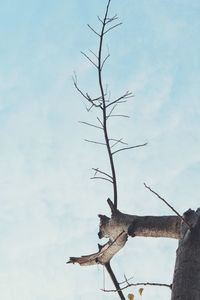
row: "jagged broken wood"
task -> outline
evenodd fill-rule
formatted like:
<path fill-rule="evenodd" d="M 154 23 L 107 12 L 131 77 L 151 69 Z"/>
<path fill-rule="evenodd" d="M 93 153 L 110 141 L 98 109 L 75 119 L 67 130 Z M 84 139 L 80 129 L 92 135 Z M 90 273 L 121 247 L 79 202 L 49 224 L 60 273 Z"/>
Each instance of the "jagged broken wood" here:
<path fill-rule="evenodd" d="M 111 210 L 111 218 L 104 215 L 99 215 L 100 220 L 99 231 L 98 235 L 100 239 L 103 238 L 108 238 L 109 240 L 105 245 L 99 245 L 99 251 L 95 253 L 89 255 L 85 255 L 80 257 L 70 257 L 69 263 L 77 263 L 83 266 L 87 266 L 91 265 L 100 264 L 104 265 L 109 262 L 115 254 L 123 248 L 127 241 L 128 236 L 133 237 L 137 236 L 150 237 L 160 237 L 180 239 L 181 219 L 177 216 L 139 216 L 127 214 L 123 213 L 116 209 L 112 201 L 109 199 L 107 200 Z"/>
<path fill-rule="evenodd" d="M 190 209 L 183 214 L 184 221 L 178 216 L 137 216 L 123 213 L 116 209 L 112 201 L 108 198 L 108 203 L 111 210 L 111 216 L 110 218 L 104 215 L 99 215 L 100 221 L 99 232 L 98 234 L 99 238 L 109 238 L 109 241 L 103 245 L 99 245 L 99 251 L 92 254 L 79 257 L 70 257 L 69 263 L 77 263 L 82 266 L 86 266 L 100 264 L 110 266 L 110 261 L 115 254 L 124 247 L 129 237 L 143 236 L 146 237 L 156 237 L 173 238 L 179 240 L 176 259 L 173 282 L 172 284 L 154 284 L 157 285 L 169 287 L 172 289 L 172 296 L 171 300 L 178 300 L 176 299 L 186 300 L 190 299 L 199 300 L 200 290 L 200 235 L 200 208 L 195 211 Z M 139 285 L 133 283 L 121 288 L 117 288 L 114 290 L 104 290 L 107 291 L 118 292 L 133 285 Z M 147 283 L 145 285 L 151 285 L 153 284 Z M 187 227 L 189 223 L 190 228 Z M 123 293 L 121 297 L 123 299 Z"/>

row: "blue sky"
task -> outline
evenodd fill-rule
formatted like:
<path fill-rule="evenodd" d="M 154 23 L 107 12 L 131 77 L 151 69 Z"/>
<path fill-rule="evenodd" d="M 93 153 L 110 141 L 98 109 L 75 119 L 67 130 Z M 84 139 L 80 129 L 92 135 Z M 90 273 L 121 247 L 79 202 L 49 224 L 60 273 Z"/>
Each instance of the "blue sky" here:
<path fill-rule="evenodd" d="M 96 16 L 104 12 L 106 1 L 91 0 L 57 1 L 10 0 L 0 2 L 0 141 L 0 177 L 1 189 L 0 232 L 1 246 L 0 287 L 2 299 L 30 300 L 99 299 L 117 299 L 115 294 L 104 295 L 100 290 L 103 286 L 103 269 L 99 267 L 82 268 L 65 264 L 69 257 L 96 252 L 98 224 L 97 213 L 110 213 L 106 204 L 107 197 L 113 197 L 109 184 L 90 180 L 92 167 L 106 168 L 107 158 L 102 148 L 82 142 L 84 138 L 96 138 L 98 132 L 79 124 L 79 120 L 88 121 L 94 119 L 94 113 L 87 115 L 82 100 L 73 87 L 71 76 L 75 70 L 81 86 L 95 95 L 97 90 L 95 70 L 85 61 L 79 52 L 89 49 L 95 50 L 97 45 L 95 37 L 87 28 L 87 23 L 98 27 Z M 134 92 L 135 98 L 122 108 L 122 112 L 132 116 L 127 120 L 117 120 L 113 122 L 112 132 L 126 139 L 131 145 L 148 142 L 145 148 L 119 154 L 116 163 L 119 187 L 119 208 L 124 212 L 142 215 L 160 215 L 171 214 L 168 208 L 143 187 L 144 181 L 162 195 L 181 213 L 190 208 L 196 209 L 199 205 L 200 143 L 200 39 L 199 35 L 200 21 L 200 3 L 196 0 L 139 0 L 112 0 L 111 13 L 117 13 L 123 24 L 109 36 L 105 44 L 112 54 L 105 70 L 105 81 L 114 95 L 119 95 L 128 89 Z M 113 260 L 113 267 L 119 280 L 123 280 L 123 274 L 134 277 L 134 281 L 148 281 L 171 282 L 172 278 L 177 242 L 169 240 L 136 238 L 129 240 L 126 246 Z M 170 293 L 166 289 L 154 288 L 145 288 L 143 299 L 170 299 Z M 106 287 L 113 287 L 106 275 Z"/>

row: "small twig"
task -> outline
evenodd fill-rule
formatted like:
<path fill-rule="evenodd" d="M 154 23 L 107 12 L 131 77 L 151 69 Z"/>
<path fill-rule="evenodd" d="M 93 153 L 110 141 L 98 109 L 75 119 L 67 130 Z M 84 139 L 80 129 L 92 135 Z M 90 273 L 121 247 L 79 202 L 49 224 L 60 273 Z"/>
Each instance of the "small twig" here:
<path fill-rule="evenodd" d="M 111 30 L 112 30 L 117 27 L 123 24 L 122 23 L 122 22 L 119 23 L 111 27 L 104 32 L 104 35 L 110 31 Z M 112 19 L 112 21 L 113 21 L 113 20 Z"/>
<path fill-rule="evenodd" d="M 119 115 L 111 115 L 108 117 L 119 117 L 130 118 L 130 116 L 121 114 L 117 114 Z"/>
<path fill-rule="evenodd" d="M 73 83 L 76 89 L 86 100 L 92 104 L 92 105 L 89 109 L 90 111 L 93 106 L 97 108 L 101 108 L 102 110 L 102 106 L 101 103 L 99 104 L 94 103 L 98 98 L 95 98 L 93 101 L 91 98 L 88 94 L 89 93 L 85 93 L 78 87 L 77 80 L 77 79 L 76 74 L 73 78 L 72 76 Z M 100 100 L 102 98 L 100 97 L 99 97 Z"/>
<path fill-rule="evenodd" d="M 91 179 L 99 179 L 103 180 L 108 181 L 113 184 L 113 180 L 112 182 L 110 179 L 99 176 L 95 176 L 90 178 Z"/>
<path fill-rule="evenodd" d="M 98 60 L 98 56 L 90 49 L 89 50 Z"/>
<path fill-rule="evenodd" d="M 87 98 L 86 94 L 84 94 L 84 92 L 78 87 L 77 82 L 77 78 L 76 77 L 72 77 L 73 82 L 75 87 L 80 94 L 87 100 L 89 101 L 88 96 Z"/>
<path fill-rule="evenodd" d="M 103 129 L 103 125 L 104 126 L 102 122 L 99 118 L 98 116 L 97 119 L 101 125 Z"/>
<path fill-rule="evenodd" d="M 93 127 L 103 130 L 103 128 L 99 126 L 86 122 L 82 121 L 79 121 L 79 123 Z"/>
<path fill-rule="evenodd" d="M 102 97 L 100 96 L 96 98 L 91 98 L 88 94 L 87 92 L 86 94 L 90 100 L 91 99 L 93 102 L 100 101 L 102 100 Z"/>
<path fill-rule="evenodd" d="M 109 52 L 103 61 L 101 66 L 101 70 L 102 70 L 104 65 L 106 61 L 110 56 Z"/>
<path fill-rule="evenodd" d="M 92 105 L 88 108 L 86 104 L 84 102 L 85 109 L 86 107 L 87 112 L 90 112 L 91 108 L 92 110 L 93 104 L 90 104 Z"/>
<path fill-rule="evenodd" d="M 128 145 L 127 144 L 127 143 L 122 142 L 123 138 L 122 138 L 118 140 L 116 140 L 112 139 L 112 140 L 116 142 L 110 147 L 112 148 L 118 144 L 119 143 Z M 110 140 L 111 140 L 111 139 L 110 139 Z"/>
<path fill-rule="evenodd" d="M 128 143 L 121 141 L 124 139 L 118 139 L 120 140 L 116 139 L 109 139 L 109 141 L 114 141 L 120 143 L 124 145 L 128 145 Z M 115 145 L 111 146 L 111 149 L 113 146 Z"/>
<path fill-rule="evenodd" d="M 114 16 L 110 18 L 108 17 L 106 18 L 105 23 L 107 24 L 118 19 L 118 18 L 116 13 Z"/>
<path fill-rule="evenodd" d="M 102 291 L 107 292 L 116 292 L 121 291 L 130 287 L 135 286 L 153 286 L 166 287 L 171 289 L 172 287 L 172 285 L 170 284 L 155 283 L 145 282 L 141 282 L 137 283 L 129 283 L 125 286 L 119 289 L 112 289 L 106 290 L 108 289 L 102 289 Z"/>
<path fill-rule="evenodd" d="M 96 144 L 100 145 L 104 145 L 105 147 L 106 144 L 102 142 L 93 141 L 93 140 L 84 139 L 84 141 Z"/>
<path fill-rule="evenodd" d="M 112 179 L 112 175 L 111 177 L 108 173 L 102 171 L 97 168 L 92 168 L 95 172 L 96 170 L 96 174 L 94 175 L 95 177 L 97 173 L 103 174 L 104 175 Z"/>
<path fill-rule="evenodd" d="M 112 108 L 109 113 L 106 117 L 108 119 L 111 115 L 114 110 L 117 106 L 117 104 L 115 104 Z"/>
<path fill-rule="evenodd" d="M 126 93 L 115 100 L 106 105 L 106 109 L 107 108 L 112 105 L 116 103 L 123 103 L 126 101 L 119 101 L 125 99 L 133 98 L 134 96 L 132 93 L 132 92 L 127 91 Z"/>
<path fill-rule="evenodd" d="M 86 58 L 98 69 L 98 66 L 97 65 L 88 55 L 81 51 L 81 54 Z"/>
<path fill-rule="evenodd" d="M 147 144 L 148 143 L 143 143 L 145 144 L 142 144 L 134 146 L 122 148 L 117 150 L 113 152 L 112 153 L 113 156 L 115 154 L 122 151 L 136 148 L 146 146 Z"/>
<path fill-rule="evenodd" d="M 100 34 L 95 30 L 88 24 L 87 25 L 96 35 L 100 37 Z"/>
<path fill-rule="evenodd" d="M 135 278 L 133 276 L 129 278 L 126 277 L 124 273 L 124 276 L 125 280 L 121 282 L 118 283 L 121 285 L 127 283 L 132 279 Z"/>
<path fill-rule="evenodd" d="M 98 20 L 103 24 L 103 20 L 98 16 L 97 15 Z"/>
<path fill-rule="evenodd" d="M 126 103 L 128 101 L 126 100 L 118 100 L 117 104 Z M 130 98 L 130 97 L 129 96 L 129 98 Z"/>
<path fill-rule="evenodd" d="M 179 211 L 177 211 L 163 198 L 156 192 L 150 188 L 150 187 L 145 184 L 147 183 L 144 183 L 145 188 L 146 188 L 152 192 L 154 194 L 166 204 L 171 210 L 175 212 L 178 217 L 187 225 L 190 230 L 192 229 L 192 226 L 177 212 Z"/>

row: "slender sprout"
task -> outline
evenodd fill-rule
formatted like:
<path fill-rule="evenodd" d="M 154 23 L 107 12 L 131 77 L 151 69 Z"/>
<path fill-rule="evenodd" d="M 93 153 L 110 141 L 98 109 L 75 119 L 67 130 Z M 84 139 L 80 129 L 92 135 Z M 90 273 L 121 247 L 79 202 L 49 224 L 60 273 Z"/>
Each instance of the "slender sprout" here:
<path fill-rule="evenodd" d="M 115 154 L 122 151 L 136 148 L 145 146 L 148 144 L 146 143 L 138 145 L 122 148 L 117 150 L 113 152 L 112 153 L 113 156 Z"/>
<path fill-rule="evenodd" d="M 100 145 L 106 146 L 106 144 L 102 142 L 95 141 L 86 139 L 84 139 L 84 141 L 95 144 Z"/>
<path fill-rule="evenodd" d="M 107 181 L 113 184 L 113 181 L 107 178 L 106 178 L 99 176 L 95 176 L 90 178 L 91 179 L 99 179 Z"/>
<path fill-rule="evenodd" d="M 111 150 L 110 142 L 109 140 L 107 126 L 106 102 L 104 89 L 102 77 L 102 52 L 103 42 L 105 31 L 106 24 L 112 20 L 108 18 L 108 12 L 111 0 L 109 0 L 107 4 L 105 15 L 102 23 L 102 27 L 101 31 L 99 44 L 98 59 L 98 79 L 101 97 L 102 97 L 103 124 L 104 132 L 104 136 L 106 144 L 108 154 L 110 163 L 113 181 L 113 187 L 114 205 L 117 209 L 117 201 L 118 203 L 117 194 L 117 184 L 115 167 Z"/>
<path fill-rule="evenodd" d="M 101 111 L 101 117 L 97 117 L 98 125 L 82 121 L 79 123 L 92 127 L 103 130 L 104 142 L 85 139 L 85 141 L 95 144 L 105 146 L 108 156 L 111 173 L 109 174 L 97 168 L 92 168 L 95 172 L 94 176 L 90 179 L 99 179 L 110 182 L 113 188 L 113 202 L 108 199 L 109 204 L 112 212 L 117 210 L 118 202 L 118 197 L 116 173 L 113 157 L 114 154 L 120 151 L 131 149 L 145 145 L 139 145 L 131 147 L 127 147 L 119 149 L 113 152 L 113 148 L 119 144 L 128 145 L 128 144 L 122 141 L 124 139 L 109 137 L 108 130 L 108 122 L 111 117 L 129 117 L 123 114 L 112 114 L 118 104 L 125 103 L 128 99 L 134 97 L 131 92 L 127 91 L 119 97 L 115 99 L 111 99 L 111 94 L 108 90 L 107 85 L 104 86 L 102 73 L 105 65 L 110 57 L 110 53 L 108 48 L 107 55 L 103 55 L 103 47 L 105 35 L 122 24 L 121 22 L 117 23 L 112 23 L 118 19 L 117 15 L 110 17 L 108 16 L 111 0 L 107 0 L 107 5 L 103 19 L 98 16 L 98 19 L 101 24 L 101 28 L 99 32 L 88 24 L 89 29 L 97 36 L 99 40 L 98 49 L 96 53 L 89 49 L 89 54 L 81 52 L 84 57 L 94 66 L 97 71 L 98 83 L 98 88 L 101 94 L 96 98 L 91 97 L 87 92 L 85 92 L 79 87 L 76 74 L 73 78 L 73 82 L 76 89 L 80 94 L 90 105 L 85 107 L 88 112 L 96 108 Z M 125 300 L 123 293 L 120 289 L 120 286 L 110 265 L 109 261 L 105 266 L 105 267 L 110 276 L 112 281 L 121 300 Z M 117 238 L 108 246 L 111 247 L 124 232 L 121 232 Z"/>
<path fill-rule="evenodd" d="M 83 124 L 103 130 L 104 140 L 106 142 L 101 142 L 85 139 L 85 141 L 96 144 L 101 145 L 105 145 L 107 150 L 108 157 L 111 171 L 113 191 L 113 200 L 115 208 L 117 209 L 118 201 L 117 181 L 116 174 L 115 166 L 113 156 L 117 153 L 121 151 L 132 149 L 139 147 L 145 146 L 146 144 L 139 145 L 121 148 L 112 152 L 112 148 L 120 143 L 125 145 L 129 144 L 122 142 L 122 139 L 113 139 L 109 137 L 108 128 L 108 120 L 112 117 L 121 117 L 128 118 L 129 116 L 122 114 L 113 114 L 113 112 L 116 108 L 118 104 L 125 103 L 130 98 L 134 97 L 131 91 L 126 91 L 125 93 L 113 100 L 110 101 L 111 93 L 107 91 L 107 84 L 104 88 L 102 71 L 105 64 L 110 56 L 109 49 L 107 55 L 103 57 L 103 44 L 105 35 L 110 31 L 122 24 L 121 22 L 113 25 L 110 24 L 118 19 L 116 14 L 112 17 L 108 17 L 108 13 L 111 1 L 112 0 L 108 0 L 106 8 L 104 18 L 97 17 L 101 24 L 101 29 L 98 33 L 93 27 L 88 24 L 89 29 L 96 35 L 98 36 L 99 40 L 97 54 L 89 49 L 90 54 L 92 54 L 92 59 L 87 53 L 81 52 L 84 57 L 94 66 L 97 71 L 98 81 L 98 86 L 100 91 L 100 95 L 96 98 L 91 97 L 88 93 L 83 91 L 79 88 L 76 74 L 73 79 L 74 86 L 84 99 L 90 103 L 89 107 L 86 106 L 87 112 L 91 111 L 91 109 L 96 108 L 100 109 L 102 113 L 102 119 L 98 117 L 96 118 L 100 124 L 100 126 L 86 122 L 81 122 Z M 104 179 L 101 177 L 97 177 L 95 178 Z"/>
<path fill-rule="evenodd" d="M 78 122 L 83 124 L 86 125 L 96 128 L 97 128 L 102 130 L 103 128 L 99 126 L 92 124 L 84 121 L 80 121 Z"/>
<path fill-rule="evenodd" d="M 103 174 L 104 175 L 112 179 L 112 176 L 111 176 L 107 173 L 100 170 L 98 169 L 100 168 L 93 168 L 93 169 L 95 172 L 95 177 L 97 173 Z"/>

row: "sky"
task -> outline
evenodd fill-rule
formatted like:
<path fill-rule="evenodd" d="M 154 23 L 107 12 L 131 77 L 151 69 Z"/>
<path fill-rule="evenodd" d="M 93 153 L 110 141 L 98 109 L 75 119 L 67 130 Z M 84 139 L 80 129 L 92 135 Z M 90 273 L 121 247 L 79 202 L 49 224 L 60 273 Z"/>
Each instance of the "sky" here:
<path fill-rule="evenodd" d="M 97 111 L 86 112 L 83 100 L 73 87 L 72 76 L 75 71 L 82 89 L 98 96 L 98 88 L 95 70 L 84 58 L 79 51 L 97 50 L 97 37 L 88 29 L 87 23 L 99 29 L 98 17 L 103 15 L 107 2 L 103 0 L 43 1 L 35 0 L 1 0 L 0 5 L 0 158 L 0 184 L 1 188 L 0 233 L 0 287 L 2 300 L 66 300 L 118 299 L 116 294 L 103 294 L 102 287 L 112 288 L 112 284 L 102 266 L 84 267 L 65 264 L 69 257 L 93 253 L 97 250 L 98 213 L 110 215 L 106 200 L 113 193 L 109 183 L 91 180 L 93 167 L 108 168 L 107 154 L 102 147 L 84 142 L 85 138 L 102 140 L 99 132 L 93 128 L 82 125 L 77 121 L 93 122 Z M 147 147 L 119 153 L 115 160 L 119 195 L 119 209 L 125 213 L 143 215 L 164 215 L 173 214 L 167 206 L 144 188 L 143 182 L 149 185 L 167 200 L 181 214 L 189 208 L 196 209 L 200 202 L 199 176 L 200 172 L 200 34 L 200 2 L 196 0 L 112 0 L 110 15 L 117 14 L 122 25 L 108 35 L 104 45 L 112 54 L 105 67 L 104 81 L 114 98 L 129 90 L 134 93 L 134 99 L 120 107 L 120 112 L 130 115 L 130 119 L 116 119 L 112 121 L 111 133 L 118 138 L 123 138 L 131 145 L 148 142 Z M 133 281 L 172 283 L 177 240 L 145 238 L 130 238 L 125 247 L 112 259 L 112 265 L 119 281 L 123 281 L 124 276 L 133 277 Z M 146 287 L 142 299 L 170 299 L 170 292 L 166 288 Z M 125 290 L 125 296 L 132 291 L 139 300 L 137 289 Z"/>

